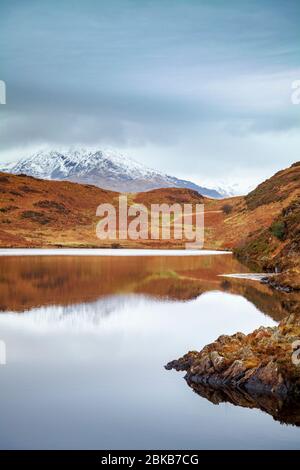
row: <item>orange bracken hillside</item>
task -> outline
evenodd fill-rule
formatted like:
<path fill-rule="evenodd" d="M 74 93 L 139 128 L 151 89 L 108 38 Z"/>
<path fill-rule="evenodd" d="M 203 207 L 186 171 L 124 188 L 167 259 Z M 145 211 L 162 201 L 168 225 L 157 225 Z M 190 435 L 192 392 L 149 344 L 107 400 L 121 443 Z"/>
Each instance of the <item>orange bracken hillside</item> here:
<path fill-rule="evenodd" d="M 16 176 L 0 173 L 0 192 L 1 196 L 0 209 L 0 247 L 33 247 L 56 246 L 85 246 L 91 244 L 95 235 L 96 219 L 95 215 L 97 206 L 102 203 L 111 202 L 119 194 L 91 186 L 81 185 L 68 182 L 61 182 L 41 180 L 23 175 Z"/>
<path fill-rule="evenodd" d="M 119 193 L 101 189 L 91 185 L 84 185 L 68 182 L 41 180 L 23 175 L 13 175 L 0 173 L 0 247 L 121 247 L 150 246 L 175 248 L 184 245 L 184 240 L 157 241 L 145 240 L 138 241 L 124 240 L 99 240 L 96 235 L 96 226 L 100 219 L 96 214 L 96 210 L 99 205 L 105 203 L 111 203 L 115 207 L 118 215 Z M 128 204 L 143 203 L 147 206 L 152 203 L 160 203 L 165 202 L 169 204 L 190 202 L 194 204 L 206 202 L 204 198 L 196 192 L 188 189 L 181 189 L 170 188 L 144 193 L 128 194 Z"/>
<path fill-rule="evenodd" d="M 205 205 L 205 248 L 234 250 L 240 259 L 258 269 L 268 269 L 286 272 L 280 277 L 282 283 L 296 288 L 300 287 L 299 259 L 300 233 L 300 162 L 277 173 L 246 196 L 217 200 L 204 197 L 189 189 L 167 188 L 127 195 L 129 204 L 142 203 L 148 207 L 152 204 L 197 203 Z M 99 219 L 96 215 L 96 207 L 105 202 L 112 203 L 118 212 L 118 199 L 119 193 L 101 189 L 90 185 L 84 185 L 68 182 L 41 180 L 23 175 L 13 175 L 0 173 L 0 247 L 136 247 L 177 248 L 183 247 L 185 240 L 147 240 L 133 241 L 129 240 L 101 241 L 96 236 L 96 226 Z"/>
<path fill-rule="evenodd" d="M 300 161 L 287 169 L 279 172 L 271 178 L 260 185 L 245 198 L 248 214 L 261 210 L 266 213 L 266 218 L 273 214 L 270 223 L 266 226 L 257 226 L 241 240 L 236 249 L 236 254 L 244 261 L 256 264 L 263 269 L 276 271 L 280 274 L 271 280 L 273 285 L 287 288 L 300 289 Z"/>

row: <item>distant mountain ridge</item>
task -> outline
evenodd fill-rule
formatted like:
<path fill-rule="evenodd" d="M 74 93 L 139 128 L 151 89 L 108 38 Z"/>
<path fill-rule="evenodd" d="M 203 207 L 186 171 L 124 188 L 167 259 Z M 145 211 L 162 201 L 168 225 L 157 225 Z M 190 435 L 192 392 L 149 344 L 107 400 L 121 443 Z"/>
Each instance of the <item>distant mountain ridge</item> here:
<path fill-rule="evenodd" d="M 4 165 L 0 165 L 0 171 L 16 174 L 23 174 L 41 179 L 58 180 L 66 180 L 83 184 L 91 184 L 104 189 L 122 192 L 138 192 L 167 187 L 174 187 L 190 189 L 194 190 L 205 196 L 215 198 L 221 198 L 227 196 L 223 192 L 205 187 L 200 186 L 190 181 L 177 178 L 156 170 L 149 168 L 130 158 L 110 150 L 75 149 L 75 150 L 60 151 L 56 150 L 44 151 L 40 151 L 28 157 L 22 158 L 16 162 L 11 163 Z"/>

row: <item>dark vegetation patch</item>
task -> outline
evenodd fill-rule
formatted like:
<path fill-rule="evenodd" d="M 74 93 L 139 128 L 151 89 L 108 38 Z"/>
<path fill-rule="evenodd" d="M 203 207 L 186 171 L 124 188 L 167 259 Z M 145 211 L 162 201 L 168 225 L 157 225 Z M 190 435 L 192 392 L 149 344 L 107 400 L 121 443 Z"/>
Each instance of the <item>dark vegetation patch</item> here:
<path fill-rule="evenodd" d="M 287 228 L 285 222 L 281 220 L 278 220 L 273 223 L 270 228 L 271 233 L 280 240 L 284 240 L 286 237 L 287 232 Z"/>
<path fill-rule="evenodd" d="M 28 271 L 26 270 L 21 272 L 20 275 L 21 279 L 26 280 L 32 281 L 33 280 L 38 280 L 43 279 L 47 277 L 47 273 L 45 269 L 40 268 L 33 271 Z"/>
<path fill-rule="evenodd" d="M 233 208 L 232 205 L 228 204 L 224 204 L 222 207 L 222 210 L 224 214 L 228 215 L 232 212 Z"/>
<path fill-rule="evenodd" d="M 1 175 L 0 178 L 0 183 L 5 183 L 9 182 L 9 178 L 6 176 Z"/>
<path fill-rule="evenodd" d="M 52 219 L 48 217 L 46 217 L 44 213 L 40 212 L 32 211 L 28 210 L 30 211 L 26 211 L 22 212 L 21 217 L 23 219 L 28 219 L 34 222 L 38 223 L 42 225 L 45 225 L 51 222 Z"/>
<path fill-rule="evenodd" d="M 18 209 L 18 207 L 17 206 L 9 205 L 11 206 L 7 206 L 0 208 L 0 212 L 5 213 Z"/>
<path fill-rule="evenodd" d="M 63 214 L 67 214 L 71 211 L 70 210 L 66 208 L 64 204 L 49 200 L 43 200 L 34 204 L 35 207 L 39 207 L 40 208 L 53 210 L 59 213 Z"/>
<path fill-rule="evenodd" d="M 122 246 L 118 243 L 112 243 L 111 246 L 112 249 L 118 249 Z"/>
<path fill-rule="evenodd" d="M 300 248 L 300 196 L 298 196 L 288 207 L 283 210 L 281 215 L 277 220 L 285 225 L 285 231 L 284 240 L 287 242 L 282 253 L 285 263 L 288 256 L 295 255 L 299 256 Z"/>
<path fill-rule="evenodd" d="M 19 187 L 20 190 L 26 193 L 38 193 L 42 192 L 38 190 L 27 185 L 23 185 Z"/>
<path fill-rule="evenodd" d="M 267 260 L 270 255 L 272 251 L 272 245 L 269 240 L 270 234 L 265 229 L 259 233 L 254 234 L 244 242 L 239 245 L 234 251 L 238 258 L 244 261 L 252 267 L 259 268 L 262 264 L 262 260 Z"/>
<path fill-rule="evenodd" d="M 64 276 L 59 276 L 52 278 L 48 278 L 44 281 L 40 280 L 40 281 L 34 284 L 34 286 L 38 289 L 52 289 L 61 288 L 66 284 L 67 280 L 68 279 Z"/>
<path fill-rule="evenodd" d="M 289 206 L 282 210 L 280 215 L 273 223 L 270 228 L 271 232 L 280 240 L 291 240 L 295 239 L 300 238 L 300 196 L 298 196 Z"/>
<path fill-rule="evenodd" d="M 20 173 L 18 174 L 17 175 L 17 176 L 22 177 L 28 179 L 35 180 L 39 179 L 32 176 L 28 175 L 24 173 Z"/>

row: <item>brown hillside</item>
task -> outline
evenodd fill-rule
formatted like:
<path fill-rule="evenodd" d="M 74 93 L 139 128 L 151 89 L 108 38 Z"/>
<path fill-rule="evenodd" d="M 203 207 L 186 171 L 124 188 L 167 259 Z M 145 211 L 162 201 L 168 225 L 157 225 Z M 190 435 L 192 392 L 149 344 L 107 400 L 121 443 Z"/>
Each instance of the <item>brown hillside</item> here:
<path fill-rule="evenodd" d="M 166 188 L 128 195 L 129 204 L 142 203 L 148 207 L 150 204 L 203 203 L 205 207 L 205 249 L 233 249 L 242 261 L 259 270 L 277 270 L 285 273 L 272 282 L 300 289 L 299 260 L 300 230 L 299 226 L 300 212 L 299 206 L 300 194 L 300 162 L 290 167 L 277 173 L 246 196 L 217 200 L 206 198 L 189 189 Z M 96 225 L 99 219 L 96 215 L 96 207 L 105 202 L 112 203 L 117 209 L 119 193 L 105 190 L 92 186 L 66 182 L 40 180 L 22 175 L 18 176 L 0 173 L 0 247 L 130 247 L 177 248 L 184 247 L 184 240 L 148 240 L 134 241 L 130 240 L 102 241 L 96 237 Z"/>
<path fill-rule="evenodd" d="M 139 193 L 133 195 L 134 202 L 143 204 L 149 207 L 150 204 L 163 203 L 171 204 L 178 203 L 184 204 L 182 203 L 202 204 L 206 201 L 208 201 L 208 198 L 206 198 L 201 195 L 196 191 L 190 189 L 180 188 L 162 188 Z"/>
<path fill-rule="evenodd" d="M 292 200 L 299 194 L 300 178 L 300 162 L 297 162 L 287 169 L 280 171 L 270 178 L 261 184 L 254 190 L 247 195 L 245 199 L 247 206 L 251 211 L 261 206 L 268 205 L 273 203 L 282 202 L 284 205 L 287 200 Z"/>
<path fill-rule="evenodd" d="M 279 172 L 267 181 L 263 183 L 245 198 L 248 217 L 251 218 L 251 214 L 256 214 L 260 211 L 265 213 L 265 219 L 268 223 L 254 226 L 255 228 L 247 232 L 246 236 L 242 238 L 235 248 L 236 253 L 240 259 L 261 269 L 284 272 L 272 280 L 273 284 L 300 289 L 300 170 L 300 164 L 296 163 L 289 168 Z"/>
<path fill-rule="evenodd" d="M 102 203 L 111 202 L 119 195 L 116 193 L 87 185 L 80 185 L 68 182 L 62 182 L 41 180 L 23 175 L 11 175 L 0 173 L 0 247 L 30 247 L 82 245 L 88 245 L 94 242 L 97 219 L 95 215 L 97 206 Z"/>
<path fill-rule="evenodd" d="M 114 205 L 118 214 L 118 197 L 120 193 L 104 190 L 94 186 L 69 182 L 41 180 L 23 175 L 13 175 L 0 173 L 0 247 L 125 247 L 139 247 L 175 248 L 184 246 L 184 240 L 157 241 L 147 240 L 136 241 L 128 240 L 118 240 L 101 241 L 96 236 L 96 226 L 100 218 L 96 216 L 96 208 L 103 203 L 110 203 Z M 188 189 L 167 188 L 147 192 L 127 195 L 129 204 L 138 203 L 148 206 L 153 203 L 159 204 L 165 202 L 169 204 L 178 203 L 202 203 L 206 200 L 196 192 Z"/>

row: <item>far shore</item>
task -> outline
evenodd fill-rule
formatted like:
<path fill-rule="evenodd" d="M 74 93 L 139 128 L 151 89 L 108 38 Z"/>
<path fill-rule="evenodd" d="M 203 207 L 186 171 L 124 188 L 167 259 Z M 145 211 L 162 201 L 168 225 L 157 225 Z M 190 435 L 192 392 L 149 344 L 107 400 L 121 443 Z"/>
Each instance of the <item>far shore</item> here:
<path fill-rule="evenodd" d="M 232 254 L 232 251 L 202 250 L 169 249 L 134 249 L 90 248 L 6 248 L 0 248 L 0 256 L 52 256 L 56 255 L 63 256 L 197 256 L 220 255 Z"/>

